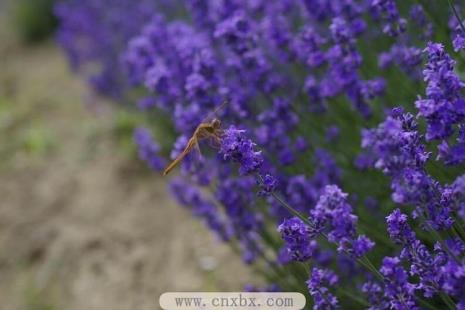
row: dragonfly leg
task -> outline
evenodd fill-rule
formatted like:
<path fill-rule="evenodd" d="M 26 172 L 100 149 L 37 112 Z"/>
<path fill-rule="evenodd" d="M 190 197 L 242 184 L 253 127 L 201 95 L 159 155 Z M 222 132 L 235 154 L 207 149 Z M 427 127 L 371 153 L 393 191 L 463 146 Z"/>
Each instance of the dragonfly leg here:
<path fill-rule="evenodd" d="M 198 154 L 200 162 L 201 161 L 203 161 L 203 157 L 200 147 L 198 143 L 196 143 L 195 146 L 195 148 Z"/>

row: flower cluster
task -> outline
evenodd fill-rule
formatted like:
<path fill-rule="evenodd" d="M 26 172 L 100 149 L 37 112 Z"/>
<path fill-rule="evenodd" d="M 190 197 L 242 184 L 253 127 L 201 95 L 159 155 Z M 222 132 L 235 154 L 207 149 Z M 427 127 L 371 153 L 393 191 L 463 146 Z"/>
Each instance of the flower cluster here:
<path fill-rule="evenodd" d="M 314 304 L 313 309 L 335 309 L 338 305 L 338 299 L 334 295 L 330 293 L 328 286 L 335 286 L 338 282 L 338 278 L 336 274 L 330 270 L 324 269 L 314 268 L 312 271 L 311 276 L 307 283 L 310 294 L 314 300 Z"/>
<path fill-rule="evenodd" d="M 347 194 L 342 192 L 336 185 L 327 185 L 324 189 L 315 207 L 311 212 L 310 221 L 319 227 L 323 227 L 327 232 L 328 240 L 337 244 L 339 252 L 346 253 L 356 258 L 364 256 L 376 244 L 364 235 L 356 236 L 356 228 L 357 218 L 353 213 L 352 207 L 347 202 Z"/>
<path fill-rule="evenodd" d="M 239 163 L 240 167 L 239 170 L 240 174 L 250 174 L 258 171 L 263 162 L 263 157 L 260 151 L 254 150 L 255 144 L 244 135 L 245 130 L 241 130 L 232 126 L 224 131 L 221 141 L 221 145 L 219 153 L 222 155 L 224 160 L 230 160 Z"/>
<path fill-rule="evenodd" d="M 395 203 L 410 204 L 416 207 L 414 215 L 418 217 L 426 218 L 429 225 L 435 228 L 449 228 L 453 222 L 450 212 L 452 211 L 448 205 L 441 204 L 442 186 L 426 171 L 426 164 L 431 154 L 427 152 L 413 115 L 406 113 L 400 108 L 395 108 L 383 123 L 375 129 L 362 131 L 362 145 L 368 152 L 374 167 L 381 170 L 387 175 L 391 177 L 392 198 Z"/>
<path fill-rule="evenodd" d="M 416 286 L 408 281 L 408 275 L 404 268 L 400 264 L 400 259 L 396 257 L 384 257 L 380 271 L 385 278 L 385 293 L 390 302 L 391 309 L 419 309 L 415 301 L 414 293 L 415 293 Z"/>
<path fill-rule="evenodd" d="M 74 69 L 83 72 L 98 92 L 136 105 L 167 141 L 158 144 L 147 129 L 138 128 L 133 135 L 141 158 L 154 170 L 160 170 L 168 162 L 159 154 L 168 154 L 158 146 L 171 144 L 171 158 L 180 155 L 195 131 L 198 142 L 181 163 L 182 178 L 171 181 L 172 194 L 222 240 L 232 243 L 241 252 L 244 262 L 262 270 L 269 282 L 284 290 L 299 290 L 311 295 L 315 309 L 352 308 L 389 309 L 416 309 L 427 305 L 432 308 L 465 308 L 464 274 L 465 256 L 465 175 L 462 164 L 465 160 L 465 86 L 463 79 L 465 34 L 460 17 L 465 7 L 456 0 L 450 7 L 439 1 L 361 0 L 271 0 L 114 0 L 63 0 L 57 4 L 56 11 L 61 23 L 57 36 Z M 211 122 L 214 116 L 227 126 L 196 131 L 199 125 Z"/>
<path fill-rule="evenodd" d="M 126 75 L 120 62 L 121 50 L 127 43 L 151 17 L 155 12 L 155 7 L 152 1 L 144 0 L 135 2 L 130 0 L 107 0 L 101 1 L 83 0 L 66 0 L 57 4 L 55 12 L 60 22 L 60 27 L 57 34 L 58 41 L 66 52 L 73 69 L 82 72 L 96 91 L 101 94 L 121 100 L 127 90 Z"/>
<path fill-rule="evenodd" d="M 154 140 L 149 129 L 143 127 L 135 128 L 134 135 L 134 142 L 138 149 L 139 158 L 147 163 L 147 164 L 152 170 L 159 171 L 163 169 L 166 164 L 166 160 L 159 155 L 160 148 L 158 144 Z"/>
<path fill-rule="evenodd" d="M 316 249 L 316 242 L 311 238 L 314 238 L 318 232 L 311 228 L 300 219 L 295 217 L 289 219 L 285 219 L 278 227 L 278 231 L 285 242 L 285 248 L 286 254 L 296 261 L 306 261 L 311 258 Z"/>
<path fill-rule="evenodd" d="M 204 198 L 200 190 L 183 180 L 177 179 L 171 183 L 170 190 L 179 204 L 191 209 L 193 215 L 202 219 L 211 230 L 224 241 L 229 241 L 231 234 L 231 227 L 219 211 L 215 206 L 214 202 Z"/>

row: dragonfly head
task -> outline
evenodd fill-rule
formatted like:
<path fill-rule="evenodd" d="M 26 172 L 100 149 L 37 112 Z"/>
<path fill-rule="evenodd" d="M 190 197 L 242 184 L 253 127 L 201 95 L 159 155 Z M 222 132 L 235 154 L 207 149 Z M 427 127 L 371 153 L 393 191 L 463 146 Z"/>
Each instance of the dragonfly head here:
<path fill-rule="evenodd" d="M 215 118 L 215 120 L 214 118 L 211 122 L 211 126 L 215 129 L 219 129 L 221 125 L 221 121 Z"/>

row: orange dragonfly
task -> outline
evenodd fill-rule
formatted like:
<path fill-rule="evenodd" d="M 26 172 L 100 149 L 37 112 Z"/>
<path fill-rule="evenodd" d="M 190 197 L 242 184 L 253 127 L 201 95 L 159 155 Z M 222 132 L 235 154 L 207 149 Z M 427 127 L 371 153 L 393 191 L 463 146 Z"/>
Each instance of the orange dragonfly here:
<path fill-rule="evenodd" d="M 221 122 L 218 118 L 214 118 L 210 121 L 206 121 L 210 116 L 216 113 L 222 108 L 224 107 L 227 102 L 226 100 L 224 103 L 219 106 L 203 121 L 198 125 L 183 151 L 164 169 L 163 175 L 165 176 L 173 170 L 195 147 L 200 153 L 199 142 L 202 140 L 209 139 L 213 139 L 218 145 L 221 141 L 222 132 L 221 127 Z"/>

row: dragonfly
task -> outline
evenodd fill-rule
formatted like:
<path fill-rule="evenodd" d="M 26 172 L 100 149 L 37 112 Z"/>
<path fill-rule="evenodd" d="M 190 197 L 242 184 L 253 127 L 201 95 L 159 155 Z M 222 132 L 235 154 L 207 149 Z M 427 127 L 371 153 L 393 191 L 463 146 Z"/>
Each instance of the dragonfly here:
<path fill-rule="evenodd" d="M 164 170 L 163 175 L 165 176 L 173 170 L 193 149 L 197 149 L 200 154 L 199 142 L 203 140 L 210 139 L 219 145 L 221 141 L 221 138 L 223 131 L 221 128 L 221 122 L 219 119 L 215 118 L 209 121 L 207 120 L 213 115 L 214 115 L 228 103 L 225 101 L 219 106 L 208 116 L 198 125 L 190 139 L 188 140 L 187 144 L 184 149 Z"/>

